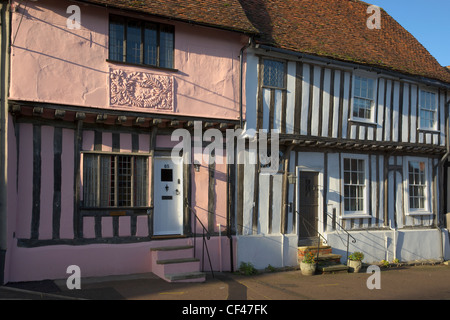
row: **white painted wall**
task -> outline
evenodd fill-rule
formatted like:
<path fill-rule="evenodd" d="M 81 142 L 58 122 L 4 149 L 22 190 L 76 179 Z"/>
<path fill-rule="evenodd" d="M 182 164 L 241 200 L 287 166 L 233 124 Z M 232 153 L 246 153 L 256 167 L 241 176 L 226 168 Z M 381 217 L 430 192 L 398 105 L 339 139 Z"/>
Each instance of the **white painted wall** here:
<path fill-rule="evenodd" d="M 349 254 L 356 251 L 361 251 L 365 254 L 364 263 L 379 263 L 382 259 L 391 262 L 396 258 L 403 262 L 430 260 L 440 260 L 442 254 L 440 244 L 442 240 L 443 248 L 443 256 L 446 261 L 450 258 L 449 237 L 447 229 L 443 229 L 442 236 L 438 229 L 429 229 L 425 230 L 379 230 L 373 231 L 367 230 L 351 231 L 350 234 L 356 239 L 356 243 L 352 243 L 350 237 Z M 332 246 L 333 252 L 342 255 L 341 261 L 345 264 L 346 256 L 346 251 L 347 235 L 343 232 L 332 232 L 326 234 L 328 245 Z"/>
<path fill-rule="evenodd" d="M 252 263 L 256 269 L 265 269 L 269 264 L 274 267 L 296 266 L 298 264 L 297 259 L 297 235 L 285 235 L 279 234 L 263 235 L 259 235 L 243 236 L 237 237 L 237 267 L 239 268 L 241 262 Z"/>

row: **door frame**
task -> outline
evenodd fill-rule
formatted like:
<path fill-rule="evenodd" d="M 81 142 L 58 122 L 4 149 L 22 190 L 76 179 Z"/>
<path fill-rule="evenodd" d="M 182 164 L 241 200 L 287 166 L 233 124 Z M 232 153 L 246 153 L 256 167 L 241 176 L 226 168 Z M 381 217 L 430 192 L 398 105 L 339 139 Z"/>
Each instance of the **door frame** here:
<path fill-rule="evenodd" d="M 155 155 L 153 158 L 152 172 L 153 192 L 153 217 L 152 222 L 153 236 L 157 237 L 164 236 L 172 236 L 176 237 L 177 236 L 184 235 L 185 216 L 184 215 L 184 196 L 185 192 L 184 187 L 184 166 L 183 157 L 176 157 L 177 161 L 180 161 L 176 165 L 180 165 L 180 177 L 181 181 L 180 185 L 181 195 L 181 202 L 178 209 L 181 222 L 179 228 L 179 233 L 173 234 L 157 234 L 155 222 L 156 212 L 157 212 L 156 207 L 156 202 L 155 191 L 157 183 L 156 178 L 156 165 L 155 165 L 158 160 L 165 159 L 173 162 L 173 157 L 168 155 Z"/>
<path fill-rule="evenodd" d="M 300 198 L 299 194 L 300 190 L 300 172 L 309 172 L 318 173 L 318 184 L 319 188 L 318 193 L 318 206 L 317 213 L 318 217 L 317 227 L 318 231 L 323 235 L 323 218 L 321 214 L 324 210 L 323 206 L 324 192 L 324 176 L 322 168 L 309 167 L 301 166 L 296 166 L 296 177 L 297 175 L 296 184 L 296 194 L 297 192 L 296 198 L 295 209 L 296 213 L 299 212 L 300 202 Z M 300 233 L 300 225 L 298 217 L 296 221 L 296 231 L 298 237 Z"/>

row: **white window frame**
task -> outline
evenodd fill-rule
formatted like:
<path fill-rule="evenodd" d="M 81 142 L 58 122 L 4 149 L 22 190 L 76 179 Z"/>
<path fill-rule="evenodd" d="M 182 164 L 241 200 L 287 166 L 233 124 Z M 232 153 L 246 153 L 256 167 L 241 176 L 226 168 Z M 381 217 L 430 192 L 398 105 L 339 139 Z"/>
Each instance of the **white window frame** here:
<path fill-rule="evenodd" d="M 418 120 L 418 125 L 419 129 L 423 130 L 438 131 L 438 114 L 439 110 L 438 99 L 438 94 L 436 91 L 422 88 L 419 88 L 419 98 L 417 104 L 418 102 L 418 116 L 417 114 Z M 435 117 L 434 122 L 434 127 L 423 127 L 422 125 L 421 116 L 421 112 L 423 108 L 421 104 L 422 96 L 424 93 L 429 93 L 434 94 L 435 98 L 434 100 L 435 104 L 435 109 L 434 113 Z M 428 109 L 423 109 L 429 111 L 431 111 Z"/>
<path fill-rule="evenodd" d="M 341 154 L 341 187 L 342 191 L 341 198 L 341 219 L 362 218 L 370 218 L 371 216 L 369 213 L 369 186 L 370 182 L 368 178 L 369 168 L 369 156 L 360 154 Z M 345 194 L 344 187 L 345 189 L 344 172 L 344 159 L 351 159 L 364 160 L 364 198 L 363 205 L 364 207 L 362 211 L 345 211 Z"/>
<path fill-rule="evenodd" d="M 432 215 L 431 191 L 432 181 L 431 183 L 430 163 L 430 159 L 426 158 L 418 157 L 404 157 L 403 173 L 404 177 L 403 182 L 404 186 L 404 206 L 406 215 Z M 409 162 L 425 162 L 425 195 L 424 208 L 417 209 L 415 208 L 410 208 L 409 175 Z"/>
<path fill-rule="evenodd" d="M 352 79 L 352 88 L 351 105 L 350 120 L 368 123 L 373 124 L 377 121 L 375 119 L 377 103 L 377 90 L 378 84 L 377 77 L 372 74 L 359 71 L 354 73 Z M 373 80 L 373 94 L 371 108 L 371 112 L 370 119 L 358 117 L 353 115 L 355 98 L 358 98 L 355 94 L 355 85 L 356 77 L 364 78 Z M 368 99 L 364 97 L 360 97 L 361 98 Z"/>

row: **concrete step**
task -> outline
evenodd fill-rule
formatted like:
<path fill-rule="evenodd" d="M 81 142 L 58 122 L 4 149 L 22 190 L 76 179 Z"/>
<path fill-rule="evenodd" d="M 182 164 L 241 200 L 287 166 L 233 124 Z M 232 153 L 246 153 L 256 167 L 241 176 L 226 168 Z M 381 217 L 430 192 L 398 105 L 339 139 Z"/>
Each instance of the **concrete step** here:
<path fill-rule="evenodd" d="M 203 272 L 197 271 L 199 272 L 187 272 L 171 274 L 166 274 L 165 277 L 166 278 L 168 282 L 204 282 L 206 279 L 206 274 Z"/>
<path fill-rule="evenodd" d="M 200 261 L 199 259 L 190 257 L 188 258 L 179 258 L 173 259 L 157 260 L 156 263 L 159 264 L 176 264 L 188 262 L 193 262 Z"/>
<path fill-rule="evenodd" d="M 191 245 L 183 245 L 181 246 L 171 246 L 157 247 L 149 249 L 152 251 L 168 251 L 179 250 L 190 249 L 194 247 Z"/>
<path fill-rule="evenodd" d="M 193 257 L 194 253 L 193 250 L 193 246 L 187 245 L 185 246 L 175 246 L 165 247 L 153 248 L 151 249 L 152 255 L 154 255 L 156 259 L 156 261 L 163 260 L 167 260 L 179 258 L 188 258 Z"/>
<path fill-rule="evenodd" d="M 169 282 L 204 282 L 206 279 L 204 272 L 200 272 L 200 259 L 194 258 L 194 250 L 192 245 L 185 245 L 181 244 L 181 245 L 155 247 L 150 249 L 151 253 L 152 273 Z"/>

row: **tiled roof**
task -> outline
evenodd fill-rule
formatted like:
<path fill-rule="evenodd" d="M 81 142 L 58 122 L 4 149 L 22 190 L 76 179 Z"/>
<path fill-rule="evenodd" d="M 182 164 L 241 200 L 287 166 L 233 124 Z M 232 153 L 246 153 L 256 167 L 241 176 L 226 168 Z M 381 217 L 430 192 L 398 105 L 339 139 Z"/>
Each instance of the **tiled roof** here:
<path fill-rule="evenodd" d="M 405 29 L 383 10 L 381 10 L 381 29 L 369 29 L 366 22 L 371 15 L 366 12 L 369 4 L 356 0 L 243 0 L 242 3 L 252 23 L 264 34 L 262 41 L 277 47 L 294 51 L 383 68 L 407 74 L 435 79 L 450 83 L 450 73 L 438 63 L 434 57 Z"/>
<path fill-rule="evenodd" d="M 90 0 L 85 2 L 96 3 L 112 7 L 133 10 L 175 19 L 243 32 L 258 33 L 257 41 L 283 49 L 387 69 L 414 76 L 420 76 L 450 83 L 450 72 L 439 64 L 433 56 L 405 29 L 383 10 L 381 10 L 381 29 L 368 29 L 366 20 L 372 15 L 367 13 L 368 4 L 358 0 L 127 0 Z"/>
<path fill-rule="evenodd" d="M 126 10 L 143 12 L 162 17 L 214 27 L 241 32 L 250 33 L 254 34 L 258 32 L 248 20 L 243 9 L 238 0 L 79 0 L 79 1 L 107 6 L 111 8 L 126 9 Z"/>

